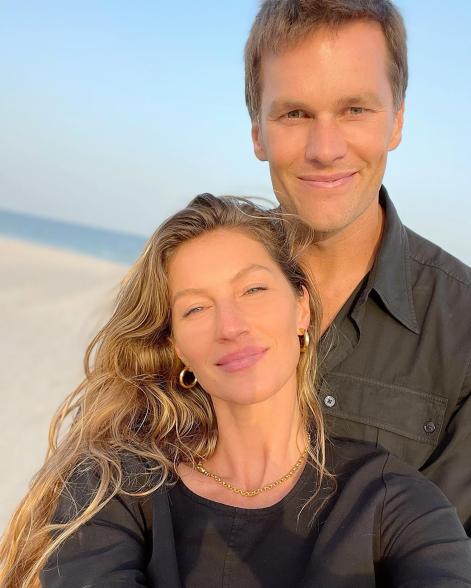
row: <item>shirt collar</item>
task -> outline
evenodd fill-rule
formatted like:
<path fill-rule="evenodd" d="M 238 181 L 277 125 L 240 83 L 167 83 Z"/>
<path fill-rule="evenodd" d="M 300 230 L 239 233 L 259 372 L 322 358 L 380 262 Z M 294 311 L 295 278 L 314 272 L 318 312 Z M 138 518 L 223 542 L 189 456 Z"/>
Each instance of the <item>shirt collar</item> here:
<path fill-rule="evenodd" d="M 379 195 L 380 203 L 385 212 L 385 225 L 379 250 L 368 280 L 363 301 L 373 290 L 378 294 L 389 313 L 405 326 L 416 334 L 420 334 L 420 328 L 417 321 L 413 299 L 411 282 L 409 249 L 408 238 L 404 227 L 400 220 L 396 210 L 384 186 L 382 186 Z"/>

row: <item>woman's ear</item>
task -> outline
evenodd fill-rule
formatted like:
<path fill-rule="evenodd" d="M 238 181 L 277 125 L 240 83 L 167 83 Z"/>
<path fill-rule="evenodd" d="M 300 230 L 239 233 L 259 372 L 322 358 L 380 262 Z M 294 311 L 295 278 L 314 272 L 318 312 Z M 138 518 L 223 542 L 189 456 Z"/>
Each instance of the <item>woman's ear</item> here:
<path fill-rule="evenodd" d="M 309 294 L 305 286 L 302 286 L 302 294 L 298 298 L 297 302 L 298 306 L 297 326 L 298 330 L 304 329 L 305 330 L 309 328 L 310 322 L 310 301 Z"/>
<path fill-rule="evenodd" d="M 170 336 L 168 340 L 170 345 L 173 349 L 178 358 L 181 360 L 184 365 L 188 365 L 187 364 L 181 350 L 172 337 L 171 338 Z"/>

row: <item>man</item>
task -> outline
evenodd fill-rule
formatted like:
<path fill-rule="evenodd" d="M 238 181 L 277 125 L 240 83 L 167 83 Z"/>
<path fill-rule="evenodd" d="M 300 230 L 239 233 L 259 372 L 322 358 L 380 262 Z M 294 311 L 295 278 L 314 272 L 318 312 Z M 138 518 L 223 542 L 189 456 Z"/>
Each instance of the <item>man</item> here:
<path fill-rule="evenodd" d="M 455 507 L 469 535 L 471 528 L 471 269 L 402 225 L 382 183 L 388 152 L 398 147 L 401 138 L 408 73 L 405 26 L 398 11 L 389 0 L 264 0 L 246 45 L 246 99 L 252 122 L 253 145 L 258 158 L 269 163 L 274 190 L 283 210 L 300 214 L 319 234 L 307 260 L 321 297 L 323 312 L 320 370 L 323 376 L 320 394 L 331 433 L 378 443 L 414 466 L 439 485 Z"/>

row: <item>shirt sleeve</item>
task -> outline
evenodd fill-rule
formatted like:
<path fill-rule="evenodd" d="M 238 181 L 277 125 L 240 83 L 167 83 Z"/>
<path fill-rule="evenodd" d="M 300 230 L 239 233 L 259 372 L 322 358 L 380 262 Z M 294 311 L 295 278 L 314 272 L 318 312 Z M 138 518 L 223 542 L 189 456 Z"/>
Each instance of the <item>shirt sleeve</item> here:
<path fill-rule="evenodd" d="M 146 545 L 146 521 L 142 507 L 143 498 L 123 496 L 114 496 L 108 504 L 89 521 L 83 525 L 52 554 L 40 575 L 42 588 L 143 588 L 147 586 L 145 572 L 148 559 Z M 75 505 L 83 506 L 89 496 L 93 483 L 88 476 L 87 482 L 74 483 L 61 498 L 54 518 L 54 522 L 64 522 L 70 518 L 71 508 L 75 509 Z"/>
<path fill-rule="evenodd" d="M 438 485 L 456 508 L 458 515 L 464 526 L 468 536 L 471 536 L 471 459 L 470 455 L 471 445 L 471 363 L 470 361 L 462 392 L 454 412 L 447 426 L 443 440 L 439 445 L 432 456 L 421 470 L 424 475 Z"/>
<path fill-rule="evenodd" d="M 381 519 L 381 543 L 382 559 L 379 570 L 385 586 L 392 588 L 457 588 L 471 587 L 471 540 L 467 537 L 454 508 L 440 490 L 435 485 L 407 466 L 389 455 L 383 474 L 385 489 L 385 495 Z"/>

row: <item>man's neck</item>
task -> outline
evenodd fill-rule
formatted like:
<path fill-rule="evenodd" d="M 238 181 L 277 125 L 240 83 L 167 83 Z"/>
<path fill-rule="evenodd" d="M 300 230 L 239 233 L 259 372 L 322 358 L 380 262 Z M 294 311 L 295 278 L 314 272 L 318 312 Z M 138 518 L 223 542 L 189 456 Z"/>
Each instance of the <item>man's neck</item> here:
<path fill-rule="evenodd" d="M 385 217 L 384 212 L 379 202 L 375 202 L 367 211 L 353 223 L 335 234 L 327 235 L 310 248 L 306 255 L 305 260 L 315 281 L 323 308 L 322 333 L 326 330 L 344 304 L 361 281 L 372 267 L 381 241 Z"/>

